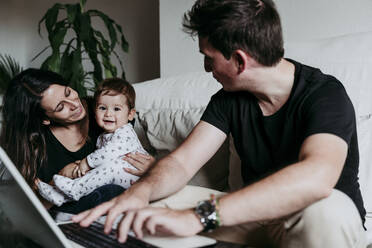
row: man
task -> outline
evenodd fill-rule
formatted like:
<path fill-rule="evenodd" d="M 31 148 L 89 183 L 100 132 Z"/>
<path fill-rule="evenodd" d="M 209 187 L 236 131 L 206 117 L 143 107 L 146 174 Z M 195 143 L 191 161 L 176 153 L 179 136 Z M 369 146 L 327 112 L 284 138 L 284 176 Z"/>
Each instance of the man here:
<path fill-rule="evenodd" d="M 322 73 L 317 69 L 283 58 L 284 52 L 280 18 L 272 0 L 198 0 L 184 18 L 184 26 L 187 32 L 198 36 L 200 52 L 204 55 L 204 66 L 224 87 L 213 96 L 201 120 L 180 147 L 163 159 L 143 178 L 120 196 L 78 216 L 74 220 L 86 226 L 99 216 L 108 212 L 105 231 L 109 231 L 115 218 L 122 213 L 126 213 L 119 227 L 119 241 L 125 241 L 129 228 L 133 229 L 137 236 L 142 237 L 144 229 L 153 234 L 161 232 L 184 236 L 194 234 L 221 226 L 242 226 L 246 232 L 244 238 L 237 241 L 256 246 L 299 247 L 365 247 L 365 235 L 363 225 L 365 212 L 358 182 L 358 150 L 354 109 L 341 83 L 333 77 Z M 199 204 L 197 208 L 179 211 L 146 207 L 148 202 L 168 196 L 183 187 L 188 181 L 218 149 L 230 132 L 234 138 L 235 145 L 242 162 L 242 175 L 246 186 L 240 190 Z"/>

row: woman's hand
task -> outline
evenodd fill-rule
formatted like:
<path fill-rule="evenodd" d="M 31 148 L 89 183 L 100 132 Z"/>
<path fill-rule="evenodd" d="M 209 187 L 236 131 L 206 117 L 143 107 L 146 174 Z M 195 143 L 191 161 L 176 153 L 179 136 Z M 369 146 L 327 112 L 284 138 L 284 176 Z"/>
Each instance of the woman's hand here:
<path fill-rule="evenodd" d="M 155 162 L 156 160 L 153 156 L 149 155 L 142 154 L 142 153 L 137 152 L 135 153 L 129 153 L 127 154 L 122 158 L 126 161 L 136 168 L 137 169 L 125 168 L 124 170 L 129 173 L 137 176 L 141 176 L 147 172 L 152 166 Z"/>
<path fill-rule="evenodd" d="M 65 166 L 64 168 L 60 170 L 58 174 L 66 177 L 73 178 L 71 179 L 78 177 L 78 172 L 79 168 L 80 160 L 79 160 Z"/>

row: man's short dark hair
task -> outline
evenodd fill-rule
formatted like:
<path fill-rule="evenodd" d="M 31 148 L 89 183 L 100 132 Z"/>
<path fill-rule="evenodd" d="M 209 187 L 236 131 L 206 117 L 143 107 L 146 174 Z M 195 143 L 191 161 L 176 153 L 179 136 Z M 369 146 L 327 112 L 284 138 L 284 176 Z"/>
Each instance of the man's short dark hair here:
<path fill-rule="evenodd" d="M 230 59 L 233 51 L 240 49 L 246 52 L 251 56 L 259 63 L 265 66 L 272 66 L 278 63 L 284 54 L 282 31 L 279 13 L 277 11 L 274 3 L 270 0 L 197 0 L 190 11 L 186 12 L 184 16 L 183 23 L 184 31 L 192 35 L 197 35 L 203 38 L 208 38 L 209 43 L 223 54 L 226 59 Z"/>

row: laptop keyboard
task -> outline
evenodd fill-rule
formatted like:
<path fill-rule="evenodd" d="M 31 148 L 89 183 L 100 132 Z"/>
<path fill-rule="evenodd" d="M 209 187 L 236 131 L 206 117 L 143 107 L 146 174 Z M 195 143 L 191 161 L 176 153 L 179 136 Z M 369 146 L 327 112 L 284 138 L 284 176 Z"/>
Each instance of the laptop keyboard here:
<path fill-rule="evenodd" d="M 150 244 L 138 239 L 128 235 L 127 241 L 124 243 L 119 243 L 113 230 L 108 236 L 103 231 L 103 225 L 99 223 L 95 222 L 86 228 L 80 227 L 77 223 L 65 224 L 59 226 L 67 238 L 85 247 L 94 248 L 109 247 L 132 248 L 156 248 L 156 246 Z"/>

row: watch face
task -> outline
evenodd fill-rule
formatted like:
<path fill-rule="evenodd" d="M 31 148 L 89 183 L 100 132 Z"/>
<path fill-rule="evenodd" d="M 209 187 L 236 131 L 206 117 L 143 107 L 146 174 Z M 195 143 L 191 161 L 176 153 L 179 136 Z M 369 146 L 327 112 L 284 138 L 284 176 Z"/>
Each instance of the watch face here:
<path fill-rule="evenodd" d="M 215 208 L 213 204 L 212 204 L 208 201 L 201 201 L 196 208 L 196 212 L 201 215 L 204 216 L 208 216 L 214 212 L 215 210 Z"/>
<path fill-rule="evenodd" d="M 195 209 L 195 213 L 200 217 L 200 221 L 203 226 L 204 226 L 204 230 L 202 231 L 206 232 L 214 229 L 219 226 L 218 225 L 216 209 L 214 204 L 210 201 L 200 201 Z"/>

